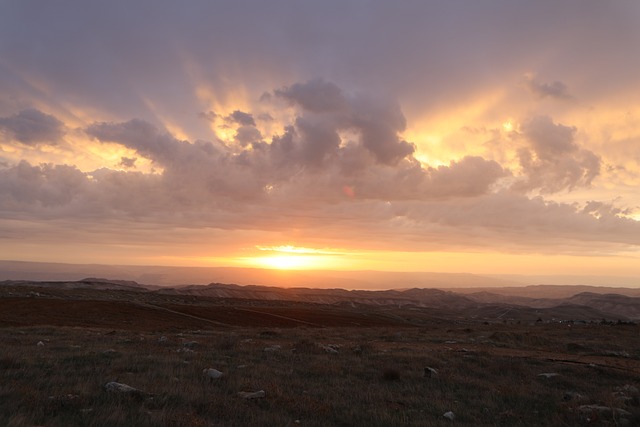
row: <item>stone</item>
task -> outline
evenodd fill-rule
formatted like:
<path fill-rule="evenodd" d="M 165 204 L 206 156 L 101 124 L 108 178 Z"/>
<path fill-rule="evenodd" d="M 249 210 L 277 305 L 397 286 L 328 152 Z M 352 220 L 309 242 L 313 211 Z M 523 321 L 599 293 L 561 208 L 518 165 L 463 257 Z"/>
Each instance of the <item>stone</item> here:
<path fill-rule="evenodd" d="M 578 401 L 585 400 L 585 397 L 581 394 L 577 392 L 573 391 L 568 391 L 564 394 L 563 399 L 565 401 Z"/>
<path fill-rule="evenodd" d="M 246 392 L 244 391 L 238 392 L 238 396 L 245 399 L 254 399 L 265 398 L 266 394 L 264 390 L 258 390 L 260 391 L 250 392 Z"/>
<path fill-rule="evenodd" d="M 431 378 L 437 378 L 438 376 L 438 371 L 435 369 L 431 367 L 425 367 L 424 370 L 424 377 Z"/>
<path fill-rule="evenodd" d="M 558 376 L 560 375 L 557 373 L 542 373 L 537 375 L 540 377 L 543 377 L 548 379 L 551 378 Z"/>
<path fill-rule="evenodd" d="M 338 354 L 338 350 L 337 346 L 333 345 L 324 345 L 320 347 L 327 353 L 334 354 Z"/>
<path fill-rule="evenodd" d="M 211 380 L 216 380 L 221 378 L 225 375 L 223 373 L 213 368 L 203 369 L 203 374 Z"/>
<path fill-rule="evenodd" d="M 455 414 L 451 411 L 449 411 L 445 413 L 444 412 L 443 417 L 444 417 L 448 419 L 453 421 L 455 418 Z"/>
<path fill-rule="evenodd" d="M 104 386 L 105 390 L 109 392 L 126 393 L 134 393 L 136 394 L 143 393 L 139 390 L 126 384 L 117 382 L 109 382 Z"/>

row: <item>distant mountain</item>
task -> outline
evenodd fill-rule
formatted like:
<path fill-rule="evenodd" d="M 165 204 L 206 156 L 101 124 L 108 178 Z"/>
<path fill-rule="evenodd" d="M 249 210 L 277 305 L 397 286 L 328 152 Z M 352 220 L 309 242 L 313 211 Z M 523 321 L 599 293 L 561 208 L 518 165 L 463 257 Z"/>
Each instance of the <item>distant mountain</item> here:
<path fill-rule="evenodd" d="M 506 304 L 523 306 L 540 309 L 546 309 L 573 306 L 587 307 L 622 318 L 635 319 L 640 319 L 640 297 L 611 293 L 601 293 L 605 290 L 611 290 L 611 288 L 604 288 L 576 286 L 571 288 L 577 291 L 586 288 L 600 292 L 582 292 L 559 298 L 537 298 L 521 296 L 506 295 L 484 291 L 465 294 L 470 300 L 486 304 Z M 548 293 L 543 293 L 545 287 L 535 287 L 535 293 L 567 295 L 570 289 L 559 289 L 553 286 Z M 631 289 L 622 289 L 634 295 L 639 290 Z"/>
<path fill-rule="evenodd" d="M 435 288 L 518 286 L 519 282 L 463 273 L 401 272 L 308 270 L 292 271 L 250 268 L 218 267 L 129 266 L 117 265 L 43 263 L 0 260 L 0 280 L 73 281 L 89 277 L 116 277 L 120 279 L 161 286 L 172 286 L 192 284 L 201 285 L 212 283 L 232 283 L 242 285 L 255 285 L 291 287 L 359 289 Z"/>
<path fill-rule="evenodd" d="M 633 319 L 640 319 L 640 297 L 633 297 L 617 294 L 601 294 L 589 292 L 585 292 L 573 296 L 566 301 L 573 303 L 591 307 L 607 313 L 616 313 L 622 316 Z"/>
<path fill-rule="evenodd" d="M 377 291 L 357 290 L 305 288 L 285 288 L 262 286 L 243 286 L 214 283 L 206 286 L 185 286 L 168 289 L 166 288 L 156 291 L 162 293 L 171 293 L 223 298 L 239 298 L 246 299 L 295 301 L 325 304 L 334 304 L 342 302 L 369 305 L 389 305 L 398 306 L 411 305 L 421 307 L 449 307 L 453 309 L 462 309 L 476 304 L 473 300 L 453 292 L 434 289 L 384 290 Z"/>
<path fill-rule="evenodd" d="M 69 289 L 82 289 L 105 290 L 121 290 L 137 292 L 159 289 L 159 286 L 145 285 L 141 285 L 134 281 L 104 279 L 98 278 L 87 278 L 77 281 L 40 281 L 18 280 L 5 280 L 0 282 L 0 285 L 13 286 L 27 286 L 31 287 L 36 286 L 42 288 Z"/>
<path fill-rule="evenodd" d="M 514 282 L 469 274 L 375 272 L 377 271 L 287 271 L 256 269 L 84 265 L 9 261 L 0 262 L 0 284 L 15 286 L 34 286 L 43 288 L 95 290 L 113 290 L 136 292 L 152 291 L 159 294 L 264 301 L 291 301 L 315 304 L 385 306 L 400 308 L 427 308 L 441 312 L 445 316 L 505 319 L 535 320 L 539 315 L 559 319 L 583 318 L 640 319 L 640 289 L 636 288 L 586 286 L 582 285 L 541 285 L 519 286 Z M 97 278 L 117 276 L 118 280 Z"/>
<path fill-rule="evenodd" d="M 555 299 L 564 298 L 568 298 L 578 294 L 588 292 L 598 294 L 612 293 L 634 297 L 640 297 L 640 288 L 581 285 L 530 285 L 526 286 L 496 287 L 462 287 L 454 289 L 458 293 L 468 295 L 475 295 L 475 298 L 483 298 L 481 293 L 486 293 L 489 298 L 497 298 L 498 295 L 503 296 L 508 300 L 515 301 L 512 297 L 521 297 L 523 302 L 529 299 L 537 299 L 550 298 Z"/>
<path fill-rule="evenodd" d="M 89 278 L 78 281 L 0 281 L 0 296 L 29 296 L 50 297 L 63 295 L 60 291 L 73 291 L 74 298 L 87 299 L 104 299 L 125 301 L 143 299 L 145 294 L 153 299 L 166 301 L 174 297 L 187 298 L 195 302 L 199 298 L 211 300 L 307 303 L 317 305 L 352 307 L 371 307 L 392 308 L 398 310 L 428 310 L 431 314 L 442 318 L 534 321 L 539 318 L 546 320 L 626 320 L 633 319 L 640 320 L 640 298 L 616 294 L 604 294 L 585 292 L 565 298 L 534 298 L 496 294 L 484 291 L 465 295 L 454 292 L 436 289 L 414 288 L 403 290 L 384 290 L 380 291 L 304 288 L 286 288 L 250 285 L 242 286 L 230 284 L 188 285 L 171 288 L 143 285 L 130 281 Z M 103 293 L 98 291 L 127 291 Z M 17 293 L 15 289 L 26 289 Z"/>

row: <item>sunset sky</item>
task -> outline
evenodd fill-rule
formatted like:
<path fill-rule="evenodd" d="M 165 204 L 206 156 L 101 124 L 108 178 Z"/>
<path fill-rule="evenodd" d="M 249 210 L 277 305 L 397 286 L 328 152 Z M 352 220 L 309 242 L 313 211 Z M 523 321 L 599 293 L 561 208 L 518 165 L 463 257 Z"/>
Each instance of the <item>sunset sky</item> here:
<path fill-rule="evenodd" d="M 78 263 L 456 272 L 510 274 L 640 276 L 640 2 L 587 0 L 535 1 L 514 0 L 382 1 L 103 1 L 0 1 L 0 259 Z"/>

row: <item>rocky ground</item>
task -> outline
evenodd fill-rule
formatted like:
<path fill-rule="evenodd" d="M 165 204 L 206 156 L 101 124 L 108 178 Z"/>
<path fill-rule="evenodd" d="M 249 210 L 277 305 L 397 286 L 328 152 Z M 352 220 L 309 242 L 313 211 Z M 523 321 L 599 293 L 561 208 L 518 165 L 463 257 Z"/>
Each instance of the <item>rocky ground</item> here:
<path fill-rule="evenodd" d="M 444 311 L 372 307 L 210 299 L 170 296 L 143 297 L 135 293 L 22 290 L 0 297 L 0 426 L 159 426 L 244 426 L 249 425 L 366 426 L 429 426 L 640 425 L 640 328 L 633 322 L 535 322 L 449 318 Z"/>

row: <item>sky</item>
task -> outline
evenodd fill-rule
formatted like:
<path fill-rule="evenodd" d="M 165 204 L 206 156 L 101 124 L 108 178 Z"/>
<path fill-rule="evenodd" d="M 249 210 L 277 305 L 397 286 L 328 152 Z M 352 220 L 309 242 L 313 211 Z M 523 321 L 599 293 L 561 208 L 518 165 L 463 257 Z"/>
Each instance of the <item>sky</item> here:
<path fill-rule="evenodd" d="M 0 2 L 0 259 L 75 263 L 455 272 L 502 274 L 640 276 L 640 53 L 640 2 L 587 0 L 387 1 L 366 0 L 284 1 L 111 1 L 107 2 L 4 0 Z"/>

